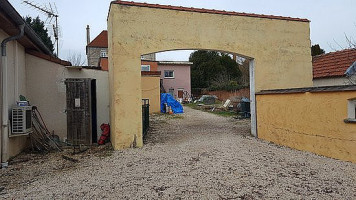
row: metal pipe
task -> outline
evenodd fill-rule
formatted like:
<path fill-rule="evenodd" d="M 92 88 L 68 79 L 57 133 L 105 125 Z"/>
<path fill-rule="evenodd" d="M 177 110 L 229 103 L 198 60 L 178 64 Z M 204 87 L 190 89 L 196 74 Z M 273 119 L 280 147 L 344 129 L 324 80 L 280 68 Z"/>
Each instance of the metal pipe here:
<path fill-rule="evenodd" d="M 8 157 L 7 148 L 5 148 L 5 142 L 6 138 L 8 135 L 8 100 L 7 89 L 8 85 L 7 76 L 7 68 L 8 70 L 7 64 L 6 43 L 10 41 L 19 39 L 19 38 L 23 37 L 24 33 L 25 24 L 21 24 L 20 26 L 19 24 L 19 34 L 7 38 L 2 41 L 1 46 L 1 52 L 2 60 L 1 64 L 2 86 L 2 117 L 1 146 L 1 164 L 2 168 L 7 167 L 7 161 Z"/>
<path fill-rule="evenodd" d="M 42 41 L 41 39 L 29 25 L 25 23 L 24 19 L 21 16 L 15 9 L 8 1 L 4 1 L 0 0 L 0 10 L 6 14 L 11 20 L 12 21 L 18 26 L 22 24 L 25 24 L 24 32 L 26 33 L 26 37 L 28 37 L 30 41 L 34 41 L 33 42 L 39 49 L 41 51 L 46 54 L 51 55 L 52 55 L 52 53 L 48 48 Z"/>

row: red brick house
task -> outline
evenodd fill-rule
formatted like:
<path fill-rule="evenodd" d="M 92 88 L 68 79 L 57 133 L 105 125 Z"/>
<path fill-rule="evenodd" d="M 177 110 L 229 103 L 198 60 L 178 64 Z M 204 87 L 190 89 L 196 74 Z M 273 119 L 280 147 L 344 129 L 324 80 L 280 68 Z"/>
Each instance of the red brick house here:
<path fill-rule="evenodd" d="M 88 66 L 100 66 L 102 62 L 104 62 L 104 66 L 107 61 L 101 61 L 103 57 L 104 59 L 107 58 L 108 48 L 108 39 L 107 30 L 104 30 L 90 42 L 88 38 L 88 43 L 86 47 L 86 53 L 88 62 Z M 141 59 L 146 60 L 150 60 L 154 61 L 155 59 L 155 54 L 146 54 L 148 55 L 143 55 L 142 54 Z M 103 69 L 107 71 L 107 68 Z M 86 37 L 89 38 L 89 35 Z"/>

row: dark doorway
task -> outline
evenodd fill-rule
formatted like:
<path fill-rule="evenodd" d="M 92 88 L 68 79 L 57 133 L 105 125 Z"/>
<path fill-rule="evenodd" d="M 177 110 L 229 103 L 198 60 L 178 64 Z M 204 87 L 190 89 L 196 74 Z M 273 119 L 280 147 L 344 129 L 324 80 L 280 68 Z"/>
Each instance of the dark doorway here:
<path fill-rule="evenodd" d="M 92 120 L 92 143 L 97 143 L 97 110 L 96 93 L 96 81 L 97 80 L 93 79 L 91 81 L 91 100 Z"/>

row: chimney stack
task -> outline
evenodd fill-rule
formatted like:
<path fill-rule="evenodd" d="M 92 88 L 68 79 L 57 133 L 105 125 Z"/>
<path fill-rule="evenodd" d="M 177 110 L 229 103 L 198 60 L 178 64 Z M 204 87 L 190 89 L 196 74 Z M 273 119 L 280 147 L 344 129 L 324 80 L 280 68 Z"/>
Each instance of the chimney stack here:
<path fill-rule="evenodd" d="M 87 46 L 90 42 L 90 28 L 88 24 L 86 28 L 87 34 Z"/>

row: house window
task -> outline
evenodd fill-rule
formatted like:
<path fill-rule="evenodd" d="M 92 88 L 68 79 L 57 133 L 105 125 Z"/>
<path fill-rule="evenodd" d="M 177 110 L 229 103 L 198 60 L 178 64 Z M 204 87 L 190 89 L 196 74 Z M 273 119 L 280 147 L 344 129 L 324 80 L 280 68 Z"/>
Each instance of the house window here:
<path fill-rule="evenodd" d="M 345 120 L 346 123 L 356 123 L 356 99 L 352 99 L 348 100 L 348 118 L 346 119 Z"/>
<path fill-rule="evenodd" d="M 102 49 L 100 53 L 100 57 L 107 57 L 107 50 L 103 49 Z"/>
<path fill-rule="evenodd" d="M 150 71 L 150 65 L 141 65 L 141 71 Z"/>
<path fill-rule="evenodd" d="M 174 78 L 174 71 L 172 70 L 165 70 L 164 73 L 164 78 Z"/>

